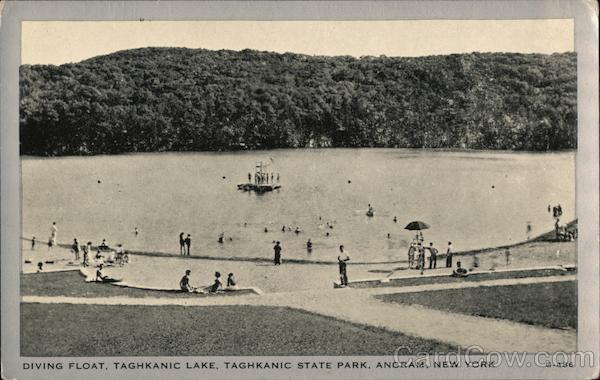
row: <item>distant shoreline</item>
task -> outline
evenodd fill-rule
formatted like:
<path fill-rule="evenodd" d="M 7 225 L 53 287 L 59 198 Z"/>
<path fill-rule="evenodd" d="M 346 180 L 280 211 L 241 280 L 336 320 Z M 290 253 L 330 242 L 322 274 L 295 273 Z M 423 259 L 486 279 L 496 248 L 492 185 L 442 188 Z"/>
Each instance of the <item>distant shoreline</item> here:
<path fill-rule="evenodd" d="M 563 149 L 542 151 L 538 150 L 516 150 L 494 149 L 454 148 L 417 148 L 373 147 L 315 147 L 311 148 L 305 147 L 299 147 L 297 148 L 249 149 L 243 150 L 209 150 L 187 151 L 174 151 L 136 152 L 108 153 L 69 155 L 46 155 L 20 154 L 20 159 L 55 159 L 79 157 L 79 158 L 92 157 L 125 156 L 138 156 L 162 154 L 169 155 L 182 155 L 205 154 L 217 155 L 224 154 L 236 154 L 283 151 L 302 151 L 351 150 L 366 150 L 381 151 L 388 150 L 414 152 L 455 153 L 489 153 L 512 154 L 530 154 L 541 155 L 543 154 L 576 153 L 578 149 Z"/>

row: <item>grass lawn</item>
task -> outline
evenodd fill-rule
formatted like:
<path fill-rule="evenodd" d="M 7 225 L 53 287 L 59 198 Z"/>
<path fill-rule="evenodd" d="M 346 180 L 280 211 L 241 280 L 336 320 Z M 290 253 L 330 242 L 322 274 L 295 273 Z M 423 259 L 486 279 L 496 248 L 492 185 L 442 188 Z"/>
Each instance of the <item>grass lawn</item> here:
<path fill-rule="evenodd" d="M 416 304 L 435 309 L 458 313 L 512 320 L 519 322 L 544 326 L 552 328 L 577 328 L 577 281 L 568 281 L 564 282 L 501 286 L 488 286 L 473 288 L 441 290 L 416 293 L 404 293 L 383 295 L 376 297 L 386 302 L 393 302 L 407 304 Z"/>
<path fill-rule="evenodd" d="M 21 355 L 26 356 L 126 356 L 269 355 L 392 355 L 399 346 L 411 347 L 414 352 L 448 352 L 457 348 L 446 344 L 396 333 L 383 329 L 354 324 L 294 309 L 275 307 L 249 306 L 223 306 L 201 307 L 171 306 L 116 306 L 21 303 Z"/>
<path fill-rule="evenodd" d="M 21 274 L 21 295 L 52 296 L 89 297 L 134 297 L 138 298 L 149 297 L 189 298 L 210 297 L 216 296 L 209 294 L 171 292 L 122 287 L 109 284 L 105 284 L 93 282 L 86 283 L 84 278 L 80 275 L 78 271 L 71 271 L 67 272 L 57 272 Z M 245 294 L 243 290 L 236 292 L 228 292 L 218 293 L 218 296 L 224 296 Z"/>

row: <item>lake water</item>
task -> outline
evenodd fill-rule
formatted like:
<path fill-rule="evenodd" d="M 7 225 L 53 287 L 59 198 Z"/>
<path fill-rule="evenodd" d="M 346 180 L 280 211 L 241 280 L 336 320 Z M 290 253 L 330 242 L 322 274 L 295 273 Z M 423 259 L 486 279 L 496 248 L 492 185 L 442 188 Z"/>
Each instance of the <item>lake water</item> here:
<path fill-rule="evenodd" d="M 403 260 L 413 233 L 402 228 L 411 221 L 420 220 L 432 225 L 424 234 L 426 242 L 433 241 L 442 252 L 448 241 L 452 241 L 455 250 L 467 250 L 525 241 L 527 223 L 532 224 L 531 236 L 553 229 L 554 222 L 546 207 L 560 203 L 563 210 L 562 223 L 575 218 L 575 156 L 574 152 L 541 154 L 497 152 L 448 152 L 395 149 L 324 149 L 320 150 L 282 150 L 227 153 L 163 153 L 89 157 L 41 158 L 24 157 L 22 161 L 23 236 L 45 242 L 49 238 L 52 221 L 57 221 L 59 243 L 70 243 L 75 236 L 82 243 L 90 240 L 95 244 L 105 237 L 110 246 L 120 243 L 131 249 L 179 253 L 179 232 L 192 234 L 192 255 L 223 257 L 272 257 L 272 241 L 281 240 L 284 258 L 331 261 L 337 259 L 337 245 L 344 244 L 354 262 L 375 262 Z M 269 170 L 280 174 L 281 190 L 261 195 L 239 191 L 236 185 L 247 181 L 247 175 L 260 160 L 270 163 Z M 280 231 L 283 225 L 301 228 L 301 234 Z M 375 217 L 369 218 L 365 214 L 369 202 L 375 209 Z M 313 253 L 306 252 L 305 243 L 309 237 L 313 242 Z M 219 232 L 225 232 L 225 244 L 216 242 Z M 140 235 L 133 235 L 136 226 Z M 329 220 L 334 229 L 326 227 Z"/>

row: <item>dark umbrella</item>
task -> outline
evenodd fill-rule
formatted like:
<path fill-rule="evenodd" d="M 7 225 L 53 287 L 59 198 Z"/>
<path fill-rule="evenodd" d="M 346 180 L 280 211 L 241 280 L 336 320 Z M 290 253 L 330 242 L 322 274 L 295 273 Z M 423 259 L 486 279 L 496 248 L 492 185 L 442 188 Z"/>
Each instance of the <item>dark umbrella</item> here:
<path fill-rule="evenodd" d="M 412 221 L 404 228 L 407 230 L 412 230 L 410 231 L 417 230 L 422 230 L 430 228 L 431 227 L 427 224 L 421 221 Z"/>

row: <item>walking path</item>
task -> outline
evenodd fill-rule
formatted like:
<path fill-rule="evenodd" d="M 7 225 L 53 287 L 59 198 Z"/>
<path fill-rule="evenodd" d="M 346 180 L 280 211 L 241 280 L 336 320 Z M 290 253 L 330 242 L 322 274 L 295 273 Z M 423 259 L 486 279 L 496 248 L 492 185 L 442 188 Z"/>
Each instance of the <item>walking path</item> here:
<path fill-rule="evenodd" d="M 138 298 L 122 297 L 96 298 L 32 296 L 22 296 L 23 302 L 38 303 L 59 303 L 113 305 L 172 305 L 195 306 L 244 305 L 291 307 L 351 322 L 380 327 L 414 336 L 441 341 L 465 348 L 476 345 L 486 352 L 495 351 L 521 351 L 534 352 L 541 351 L 552 352 L 561 351 L 568 352 L 576 350 L 576 331 L 553 329 L 505 320 L 465 315 L 436 310 L 418 306 L 384 302 L 374 297 L 381 294 L 419 292 L 447 289 L 469 288 L 484 286 L 510 286 L 510 285 L 574 281 L 576 275 L 560 276 L 450 283 L 413 286 L 397 288 L 389 287 L 385 288 L 309 290 L 294 292 L 270 293 L 261 295 L 191 298 Z"/>

